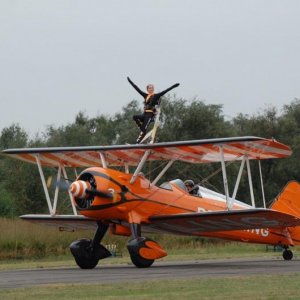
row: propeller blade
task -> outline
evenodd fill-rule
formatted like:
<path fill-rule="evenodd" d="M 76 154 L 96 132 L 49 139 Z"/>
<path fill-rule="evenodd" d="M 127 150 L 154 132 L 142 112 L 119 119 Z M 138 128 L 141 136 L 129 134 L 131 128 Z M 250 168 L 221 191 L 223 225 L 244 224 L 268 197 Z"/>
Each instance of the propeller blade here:
<path fill-rule="evenodd" d="M 54 188 L 58 187 L 61 190 L 68 190 L 70 185 L 72 182 L 71 180 L 64 178 L 60 180 L 57 180 L 57 178 L 53 178 L 53 176 L 49 176 L 47 180 L 47 186 L 48 188 L 52 187 Z"/>
<path fill-rule="evenodd" d="M 113 197 L 113 195 L 108 193 L 105 193 L 95 189 L 86 189 L 86 193 L 87 193 L 94 196 L 98 196 L 100 197 L 112 199 Z"/>

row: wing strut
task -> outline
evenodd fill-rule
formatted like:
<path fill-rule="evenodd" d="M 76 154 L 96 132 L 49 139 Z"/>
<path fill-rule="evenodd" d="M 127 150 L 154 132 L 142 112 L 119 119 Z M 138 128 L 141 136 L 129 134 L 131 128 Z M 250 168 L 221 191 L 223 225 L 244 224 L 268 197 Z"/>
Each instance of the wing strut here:
<path fill-rule="evenodd" d="M 246 158 L 245 155 L 244 155 L 241 163 L 239 171 L 236 182 L 232 196 L 232 202 L 233 200 L 233 203 L 236 198 L 236 196 L 238 189 L 241 177 L 242 177 L 242 173 L 244 168 Z"/>
<path fill-rule="evenodd" d="M 252 178 L 251 174 L 250 163 L 247 155 L 246 157 L 246 163 L 247 167 L 248 177 L 250 192 L 252 206 L 255 207 L 255 202 L 253 188 Z"/>
<path fill-rule="evenodd" d="M 124 165 L 126 175 L 127 174 L 129 174 L 129 167 L 128 163 L 125 162 Z"/>
<path fill-rule="evenodd" d="M 264 208 L 266 208 L 266 204 L 264 191 L 264 187 L 262 173 L 261 166 L 261 162 L 259 159 L 258 163 L 259 167 L 260 179 L 261 183 L 262 195 Z"/>
<path fill-rule="evenodd" d="M 224 158 L 224 152 L 223 145 L 221 145 L 219 146 L 220 152 L 221 163 L 223 179 L 225 195 L 226 197 L 227 210 L 231 210 L 232 206 L 232 204 L 229 197 L 229 192 L 227 176 L 225 163 Z"/>
<path fill-rule="evenodd" d="M 106 169 L 107 167 L 107 165 L 105 157 L 103 153 L 101 152 L 99 152 L 100 157 L 101 161 L 102 167 Z"/>
<path fill-rule="evenodd" d="M 35 155 L 35 157 L 37 164 L 39 172 L 43 187 L 47 202 L 49 211 L 49 214 L 52 216 L 56 215 L 56 211 L 58 200 L 59 188 L 58 184 L 55 188 L 54 194 L 53 201 L 51 201 L 50 197 L 45 178 L 44 174 L 39 157 L 37 156 L 39 155 Z M 68 179 L 67 173 L 64 166 L 59 164 L 56 177 L 58 182 L 59 182 L 61 178 L 61 174 L 63 173 L 65 180 L 69 180 Z M 69 191 L 68 192 L 74 215 L 78 215 L 76 209 L 72 200 L 72 197 Z"/>
<path fill-rule="evenodd" d="M 51 215 L 54 215 L 52 206 L 49 194 L 46 183 L 43 171 L 41 165 L 40 159 L 39 159 L 38 155 L 35 156 L 37 164 L 41 179 L 43 187 L 47 202 L 48 206 L 49 212 Z"/>
<path fill-rule="evenodd" d="M 130 181 L 130 184 L 133 184 L 135 182 L 136 178 L 144 165 L 147 160 L 147 159 L 151 152 L 151 150 L 147 150 L 144 154 L 134 173 Z"/>
<path fill-rule="evenodd" d="M 68 189 L 68 192 L 70 199 L 71 204 L 74 215 L 77 215 L 77 211 L 74 204 L 72 200 L 72 195 L 70 191 Z M 64 177 L 66 180 L 67 182 L 68 178 L 67 173 L 64 166 L 63 165 L 62 169 Z M 78 176 L 75 168 L 76 179 Z"/>
<path fill-rule="evenodd" d="M 167 164 L 163 169 L 157 176 L 153 181 L 152 184 L 155 185 L 156 185 L 156 184 L 161 178 L 165 173 L 171 166 L 175 161 L 176 160 L 170 160 Z"/>
<path fill-rule="evenodd" d="M 233 205 L 236 198 L 237 191 L 240 183 L 240 181 L 244 167 L 246 161 L 246 163 L 249 186 L 251 201 L 253 207 L 256 207 L 254 194 L 253 189 L 253 185 L 249 159 L 247 155 L 244 155 L 242 160 L 234 189 L 231 199 L 230 206 L 229 206 L 231 209 Z M 266 204 L 265 197 L 263 180 L 261 166 L 261 162 L 262 161 L 258 160 L 259 171 L 261 186 L 263 203 L 263 207 L 266 208 Z"/>
<path fill-rule="evenodd" d="M 57 204 L 59 188 L 58 186 L 58 184 L 55 188 L 53 204 L 52 211 L 52 215 L 55 215 L 56 213 Z M 62 169 L 61 165 L 59 165 L 57 175 L 57 181 L 60 182 L 61 177 Z"/>

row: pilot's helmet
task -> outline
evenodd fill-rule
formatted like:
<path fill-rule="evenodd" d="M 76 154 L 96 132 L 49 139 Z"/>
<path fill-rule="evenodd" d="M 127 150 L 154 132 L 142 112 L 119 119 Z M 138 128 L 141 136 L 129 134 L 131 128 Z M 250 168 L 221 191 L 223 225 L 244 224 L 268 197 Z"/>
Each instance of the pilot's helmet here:
<path fill-rule="evenodd" d="M 188 180 L 184 181 L 185 186 L 191 187 L 195 187 L 193 186 L 195 185 L 193 180 Z"/>

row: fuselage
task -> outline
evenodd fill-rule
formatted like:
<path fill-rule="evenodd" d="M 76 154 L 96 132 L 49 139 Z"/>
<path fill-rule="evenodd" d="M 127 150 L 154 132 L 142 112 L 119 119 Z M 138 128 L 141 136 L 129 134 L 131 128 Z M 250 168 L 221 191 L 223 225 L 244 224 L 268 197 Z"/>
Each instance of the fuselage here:
<path fill-rule="evenodd" d="M 130 183 L 133 174 L 131 174 L 105 168 L 93 167 L 95 168 L 89 168 L 82 172 L 78 179 L 87 178 L 92 178 L 92 183 L 96 189 L 104 193 L 108 193 L 112 197 L 106 198 L 95 196 L 91 197 L 84 202 L 74 198 L 77 207 L 83 215 L 98 220 L 105 220 L 109 222 L 116 222 L 125 226 L 130 223 L 135 223 L 140 224 L 146 229 L 151 229 L 151 223 L 148 217 L 159 215 L 171 215 L 198 212 L 222 211 L 227 210 L 226 197 L 223 195 L 202 187 L 200 189 L 202 197 L 190 195 L 185 188 L 182 181 L 177 179 L 169 182 L 164 183 L 160 186 L 154 185 L 146 178 L 142 174 L 138 175 L 134 183 Z M 293 243 L 288 238 L 285 233 L 275 229 L 270 230 L 266 228 L 263 229 L 257 228 L 245 230 L 226 231 L 222 231 L 222 224 L 220 224 L 220 231 L 192 233 L 189 235 L 196 235 L 208 237 L 222 238 L 244 242 L 248 242 L 277 245 L 278 244 L 289 244 Z M 234 201 L 232 209 L 236 210 L 252 208 L 251 206 L 239 201 Z"/>

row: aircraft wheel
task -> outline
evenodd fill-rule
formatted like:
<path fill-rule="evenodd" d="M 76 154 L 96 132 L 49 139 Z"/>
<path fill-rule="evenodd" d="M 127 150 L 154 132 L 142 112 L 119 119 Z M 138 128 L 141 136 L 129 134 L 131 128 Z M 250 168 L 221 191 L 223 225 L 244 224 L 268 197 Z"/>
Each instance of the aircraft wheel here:
<path fill-rule="evenodd" d="M 82 239 L 80 240 L 74 241 L 70 246 L 71 253 L 72 253 L 76 262 L 76 263 L 80 268 L 85 269 L 92 269 L 96 267 L 98 263 L 99 259 L 95 255 L 91 248 L 91 240 L 87 239 Z"/>
<path fill-rule="evenodd" d="M 78 266 L 82 269 L 92 269 L 96 267 L 98 263 L 99 260 L 97 259 L 91 259 L 91 258 L 89 259 L 75 258 L 75 261 Z"/>
<path fill-rule="evenodd" d="M 131 260 L 134 265 L 139 268 L 147 268 L 151 266 L 154 262 L 154 260 L 151 260 L 145 259 L 138 255 L 129 255 L 131 256 Z"/>
<path fill-rule="evenodd" d="M 286 248 L 283 252 L 283 256 L 284 260 L 291 260 L 293 257 L 293 252 L 291 250 L 287 249 Z"/>
<path fill-rule="evenodd" d="M 133 239 L 129 241 L 128 240 L 127 248 L 128 248 L 132 263 L 137 267 L 140 268 L 147 268 L 151 266 L 154 262 L 154 259 L 146 258 L 142 257 L 139 252 L 141 248 L 145 247 L 145 242 L 150 241 L 150 239 L 143 237 L 138 237 L 140 238 Z"/>

